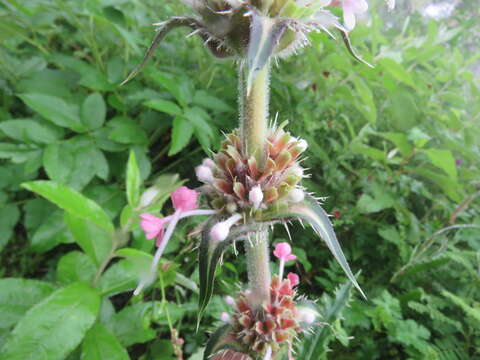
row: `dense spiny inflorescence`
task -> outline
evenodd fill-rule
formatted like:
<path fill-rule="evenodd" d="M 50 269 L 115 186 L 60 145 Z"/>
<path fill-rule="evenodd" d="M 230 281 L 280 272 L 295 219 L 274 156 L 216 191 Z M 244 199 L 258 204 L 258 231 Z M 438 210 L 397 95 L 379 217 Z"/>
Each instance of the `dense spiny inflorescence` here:
<path fill-rule="evenodd" d="M 292 347 L 292 343 L 297 333 L 302 331 L 299 322 L 299 312 L 296 307 L 295 303 L 296 291 L 294 287 L 297 283 L 294 275 L 280 281 L 276 275 L 272 280 L 270 291 L 270 303 L 266 304 L 260 309 L 255 309 L 249 302 L 249 296 L 248 292 L 241 292 L 236 303 L 236 312 L 232 315 L 233 333 L 237 341 L 255 353 L 264 353 L 269 345 L 275 354 L 283 346 Z"/>
<path fill-rule="evenodd" d="M 297 202 L 302 201 L 304 197 L 303 189 L 298 185 L 304 176 L 304 170 L 299 163 L 299 158 L 307 147 L 307 141 L 293 137 L 279 126 L 270 130 L 265 151 L 265 157 L 261 165 L 255 156 L 245 156 L 237 130 L 227 135 L 221 146 L 220 151 L 213 156 L 213 160 L 209 159 L 204 160 L 203 164 L 196 168 L 196 173 L 199 180 L 205 183 L 202 190 L 210 201 L 213 208 L 230 213 L 242 211 L 248 216 L 282 203 Z"/>

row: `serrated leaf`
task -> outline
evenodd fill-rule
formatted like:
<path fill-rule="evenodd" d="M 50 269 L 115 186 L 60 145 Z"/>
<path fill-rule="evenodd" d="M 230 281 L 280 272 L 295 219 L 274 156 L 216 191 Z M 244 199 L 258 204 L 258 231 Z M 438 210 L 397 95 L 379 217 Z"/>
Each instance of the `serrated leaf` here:
<path fill-rule="evenodd" d="M 95 265 L 92 259 L 82 252 L 78 251 L 72 251 L 63 256 L 59 261 L 57 265 L 56 275 L 57 281 L 65 285 L 81 281 L 81 282 L 90 283 L 94 278 L 96 271 Z"/>
<path fill-rule="evenodd" d="M 83 342 L 81 360 L 129 360 L 130 358 L 126 349 L 122 346 L 118 340 L 105 326 L 100 323 L 96 323 L 87 333 Z"/>
<path fill-rule="evenodd" d="M 129 205 L 135 208 L 138 204 L 140 195 L 140 190 L 141 182 L 140 173 L 136 159 L 135 154 L 133 150 L 131 150 L 130 153 L 127 166 L 126 183 L 127 193 L 127 197 Z"/>
<path fill-rule="evenodd" d="M 103 209 L 96 203 L 92 200 L 88 199 L 78 192 L 64 185 L 51 181 L 38 180 L 21 184 L 26 189 L 36 193 L 47 199 L 66 211 L 71 213 L 78 217 L 89 221 L 111 234 L 114 232 L 114 227 L 110 219 Z"/>
<path fill-rule="evenodd" d="M 69 128 L 77 132 L 82 132 L 86 130 L 86 127 L 81 123 L 80 119 L 78 106 L 66 103 L 63 99 L 53 96 L 41 94 L 22 94 L 18 96 L 25 102 L 26 106 L 27 105 L 38 113 L 44 118 L 61 127 Z"/>
<path fill-rule="evenodd" d="M 299 203 L 291 204 L 288 208 L 274 211 L 270 214 L 265 214 L 264 220 L 282 219 L 291 217 L 301 219 L 307 221 L 314 230 L 325 242 L 327 246 L 350 280 L 353 284 L 360 292 L 365 299 L 366 296 L 358 284 L 350 268 L 341 248 L 328 215 L 318 203 L 311 195 L 306 195 L 304 201 Z"/>
<path fill-rule="evenodd" d="M 144 105 L 155 110 L 166 113 L 172 115 L 182 115 L 182 110 L 178 105 L 173 102 L 167 100 L 161 99 L 152 99 L 154 100 L 149 100 L 145 102 L 144 101 Z"/>
<path fill-rule="evenodd" d="M 456 181 L 458 177 L 456 165 L 455 160 L 451 152 L 452 151 L 441 149 L 435 149 L 427 149 L 423 150 L 423 151 L 429 158 L 433 165 L 443 170 L 447 174 L 454 180 Z"/>
<path fill-rule="evenodd" d="M 0 360 L 62 360 L 79 345 L 85 334 L 95 321 L 100 307 L 100 295 L 96 290 L 83 283 L 75 283 L 65 288 L 59 289 L 43 301 L 31 308 L 20 321 L 9 336 L 0 355 Z"/>
<path fill-rule="evenodd" d="M 93 93 L 86 97 L 81 107 L 80 112 L 82 123 L 90 130 L 94 130 L 102 127 L 105 121 L 106 115 L 106 105 L 103 98 L 101 94 L 97 93 Z"/>
<path fill-rule="evenodd" d="M 54 285 L 42 281 L 16 278 L 6 278 L 0 280 L 0 312 L 2 315 L 0 318 L 0 331 L 3 329 L 8 329 L 17 323 L 30 308 L 51 294 L 55 289 Z"/>
<path fill-rule="evenodd" d="M 193 133 L 193 127 L 185 118 L 181 117 L 176 117 L 173 121 L 172 138 L 170 148 L 168 155 L 170 156 L 174 155 L 179 152 L 185 147 L 189 144 L 190 139 Z"/>
<path fill-rule="evenodd" d="M 111 253 L 114 245 L 113 242 L 113 234 L 107 232 L 100 228 L 96 224 L 70 213 L 65 213 L 65 221 L 76 242 L 89 257 L 99 266 L 100 266 Z"/>

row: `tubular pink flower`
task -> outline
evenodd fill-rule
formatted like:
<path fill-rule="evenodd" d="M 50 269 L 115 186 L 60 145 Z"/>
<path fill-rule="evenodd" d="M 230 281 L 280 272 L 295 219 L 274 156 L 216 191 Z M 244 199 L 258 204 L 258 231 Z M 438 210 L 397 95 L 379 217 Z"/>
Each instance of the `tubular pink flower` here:
<path fill-rule="evenodd" d="M 286 242 L 284 242 L 276 244 L 273 254 L 278 258 L 285 261 L 295 260 L 297 257 L 291 253 L 292 250 L 290 245 Z"/>
<path fill-rule="evenodd" d="M 178 211 L 189 211 L 194 210 L 198 208 L 198 193 L 194 190 L 190 189 L 185 186 L 181 186 L 172 192 L 171 197 L 174 208 Z"/>
<path fill-rule="evenodd" d="M 145 233 L 148 240 L 155 238 L 157 238 L 157 243 L 160 242 L 163 237 L 165 224 L 170 220 L 170 217 L 164 218 L 159 218 L 148 213 L 144 213 L 140 215 L 141 219 L 140 225 L 142 229 Z"/>
<path fill-rule="evenodd" d="M 290 282 L 292 286 L 293 287 L 299 284 L 300 280 L 299 282 L 300 279 L 298 275 L 294 273 L 288 273 L 287 277 Z"/>

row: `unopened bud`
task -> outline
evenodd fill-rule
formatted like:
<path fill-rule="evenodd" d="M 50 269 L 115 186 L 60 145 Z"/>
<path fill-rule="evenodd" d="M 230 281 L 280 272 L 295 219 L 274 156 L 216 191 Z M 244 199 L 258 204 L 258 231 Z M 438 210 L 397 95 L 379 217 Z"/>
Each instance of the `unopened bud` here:
<path fill-rule="evenodd" d="M 205 158 L 202 162 L 202 165 L 206 166 L 213 170 L 215 167 L 215 162 L 213 160 L 209 158 Z"/>
<path fill-rule="evenodd" d="M 298 320 L 301 322 L 308 324 L 313 324 L 315 321 L 318 314 L 315 310 L 312 309 L 307 307 L 303 307 L 298 310 Z"/>
<path fill-rule="evenodd" d="M 263 200 L 264 196 L 260 186 L 257 185 L 250 190 L 249 195 L 249 200 L 253 205 L 255 209 L 258 209 Z"/>
<path fill-rule="evenodd" d="M 302 178 L 304 177 L 304 169 L 300 166 L 296 164 L 290 168 L 289 171 L 291 173 L 294 175 L 299 177 Z"/>
<path fill-rule="evenodd" d="M 225 303 L 231 306 L 233 306 L 235 303 L 235 301 L 233 297 L 228 295 L 224 297 L 224 299 Z"/>
<path fill-rule="evenodd" d="M 210 235 L 214 241 L 222 241 L 224 240 L 228 237 L 230 230 L 234 223 L 241 219 L 243 217 L 239 214 L 235 214 L 226 220 L 222 222 L 220 222 L 216 224 L 211 228 Z"/>
<path fill-rule="evenodd" d="M 200 165 L 195 168 L 196 175 L 198 180 L 204 183 L 210 183 L 214 180 L 213 173 L 210 167 L 209 167 L 205 165 Z"/>
<path fill-rule="evenodd" d="M 148 188 L 142 195 L 140 201 L 140 207 L 143 208 L 147 207 L 152 204 L 152 203 L 156 197 L 159 193 L 160 190 L 156 187 L 155 186 Z"/>
<path fill-rule="evenodd" d="M 230 315 L 226 312 L 222 312 L 220 316 L 220 320 L 223 322 L 227 323 L 230 322 Z"/>
<path fill-rule="evenodd" d="M 302 149 L 302 151 L 305 151 L 308 147 L 308 142 L 306 140 L 302 139 L 300 139 L 297 144 L 296 146 Z"/>
<path fill-rule="evenodd" d="M 288 195 L 288 200 L 295 203 L 303 201 L 305 197 L 305 195 L 304 191 L 298 188 L 295 188 L 291 190 Z"/>

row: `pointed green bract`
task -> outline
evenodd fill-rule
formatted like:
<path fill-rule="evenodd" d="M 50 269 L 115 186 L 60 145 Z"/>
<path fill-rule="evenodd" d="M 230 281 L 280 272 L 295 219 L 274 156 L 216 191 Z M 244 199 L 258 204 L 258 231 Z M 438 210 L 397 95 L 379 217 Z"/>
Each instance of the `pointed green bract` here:
<path fill-rule="evenodd" d="M 252 11 L 252 22 L 250 34 L 250 39 L 247 57 L 248 70 L 247 81 L 247 94 L 250 93 L 251 87 L 257 75 L 266 65 L 269 61 L 273 53 L 276 46 L 287 27 L 286 21 L 280 20 L 275 21 L 275 20 L 258 14 Z"/>
<path fill-rule="evenodd" d="M 230 349 L 237 351 L 242 352 L 241 346 L 236 341 L 232 333 L 232 327 L 229 323 L 219 328 L 212 334 L 207 343 L 203 356 L 203 360 L 208 360 L 215 354 L 223 350 Z"/>
<path fill-rule="evenodd" d="M 314 305 L 323 316 L 319 319 L 322 323 L 318 325 L 311 335 L 307 335 L 303 341 L 301 349 L 298 353 L 298 359 L 307 360 L 315 360 L 320 359 L 322 355 L 326 352 L 327 340 L 331 330 L 324 323 L 330 324 L 340 317 L 342 312 L 349 302 L 351 293 L 352 283 L 348 282 L 341 285 L 335 292 L 335 298 L 333 299 L 326 294 L 322 297 L 320 305 L 314 304 Z"/>
<path fill-rule="evenodd" d="M 310 195 L 306 195 L 304 201 L 300 202 L 267 214 L 264 220 L 292 218 L 296 218 L 307 221 L 317 234 L 323 239 L 334 256 L 344 271 L 347 276 L 366 300 L 366 296 L 358 284 L 350 268 L 343 252 L 334 231 L 332 224 L 329 219 L 328 215 L 315 199 Z"/>

